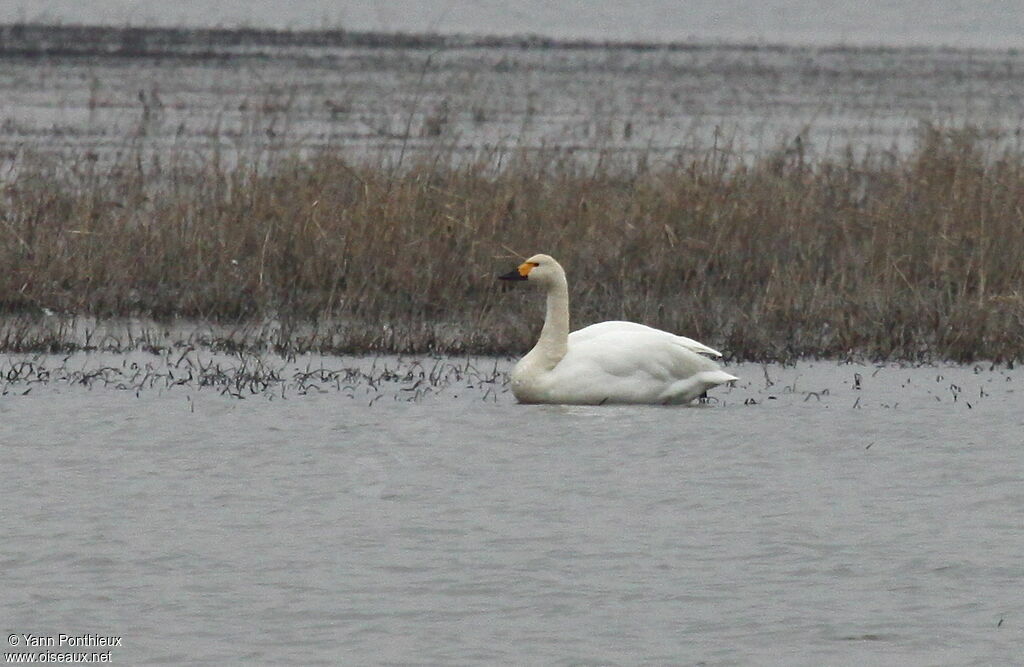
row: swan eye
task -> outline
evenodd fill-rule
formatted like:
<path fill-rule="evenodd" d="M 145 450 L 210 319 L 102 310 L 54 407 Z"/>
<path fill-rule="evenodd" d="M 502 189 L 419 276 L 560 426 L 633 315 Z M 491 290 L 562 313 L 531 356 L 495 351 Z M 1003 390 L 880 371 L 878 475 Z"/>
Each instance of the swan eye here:
<path fill-rule="evenodd" d="M 533 262 L 525 262 L 518 267 L 518 271 L 523 278 L 527 277 L 532 270 L 540 264 Z"/>

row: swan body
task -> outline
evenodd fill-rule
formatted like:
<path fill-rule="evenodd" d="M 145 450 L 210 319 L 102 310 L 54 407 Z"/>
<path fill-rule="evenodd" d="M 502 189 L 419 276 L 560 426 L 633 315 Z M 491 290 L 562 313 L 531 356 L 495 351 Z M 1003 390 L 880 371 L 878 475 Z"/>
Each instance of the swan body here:
<path fill-rule="evenodd" d="M 737 379 L 705 355 L 720 357 L 721 353 L 694 340 L 632 322 L 613 321 L 601 322 L 569 334 L 568 291 L 564 270 L 552 257 L 542 254 L 533 256 L 514 271 L 499 277 L 504 280 L 526 280 L 546 290 L 547 306 L 545 321 L 539 340 L 532 350 L 517 363 L 511 374 L 511 388 L 518 401 L 525 403 L 589 404 L 619 403 L 650 404 L 683 404 L 698 398 L 710 388 Z"/>

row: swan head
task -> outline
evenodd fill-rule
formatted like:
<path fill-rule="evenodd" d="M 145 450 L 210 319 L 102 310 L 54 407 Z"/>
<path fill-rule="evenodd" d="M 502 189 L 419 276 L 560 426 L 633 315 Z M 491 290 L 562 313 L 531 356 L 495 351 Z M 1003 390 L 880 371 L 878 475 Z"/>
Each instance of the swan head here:
<path fill-rule="evenodd" d="M 512 281 L 528 281 L 534 284 L 545 287 L 565 281 L 565 273 L 560 264 L 550 256 L 543 254 L 538 254 L 531 257 L 521 264 L 515 270 L 497 277 L 501 280 Z"/>

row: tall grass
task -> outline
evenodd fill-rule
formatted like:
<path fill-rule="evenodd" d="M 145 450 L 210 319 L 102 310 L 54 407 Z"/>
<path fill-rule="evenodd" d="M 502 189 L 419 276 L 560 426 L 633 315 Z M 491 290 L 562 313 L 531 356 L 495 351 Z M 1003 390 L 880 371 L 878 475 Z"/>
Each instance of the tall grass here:
<path fill-rule="evenodd" d="M 238 322 L 274 320 L 284 323 L 278 345 L 327 350 L 516 353 L 527 349 L 540 326 L 539 296 L 526 290 L 504 293 L 493 278 L 529 254 L 546 251 L 561 260 L 569 274 L 574 326 L 611 318 L 630 318 L 698 338 L 738 359 L 767 360 L 812 356 L 918 360 L 1024 359 L 1024 149 L 987 154 L 976 131 L 925 128 L 912 155 L 805 159 L 801 151 L 784 149 L 750 164 L 717 150 L 655 168 L 617 162 L 614 156 L 580 162 L 557 152 L 521 152 L 469 161 L 439 154 L 396 170 L 385 164 L 353 163 L 336 153 L 227 167 L 213 161 L 181 159 L 158 167 L 135 163 L 44 166 L 25 158 L 4 187 L 0 213 L 0 312 L 52 311 L 103 317 L 134 315 Z"/>

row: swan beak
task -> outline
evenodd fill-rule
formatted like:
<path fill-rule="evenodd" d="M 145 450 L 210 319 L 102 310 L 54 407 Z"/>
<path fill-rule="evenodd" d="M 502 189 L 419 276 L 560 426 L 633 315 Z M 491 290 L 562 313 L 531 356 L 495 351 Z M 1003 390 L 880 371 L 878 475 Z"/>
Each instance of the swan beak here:
<path fill-rule="evenodd" d="M 527 280 L 527 276 L 520 273 L 521 272 L 517 269 L 508 273 L 498 276 L 498 280 L 512 281 L 516 281 Z"/>
<path fill-rule="evenodd" d="M 516 269 L 506 274 L 500 275 L 497 279 L 502 280 L 514 281 L 527 280 L 529 272 L 538 265 L 535 263 L 529 262 L 525 262 Z"/>

